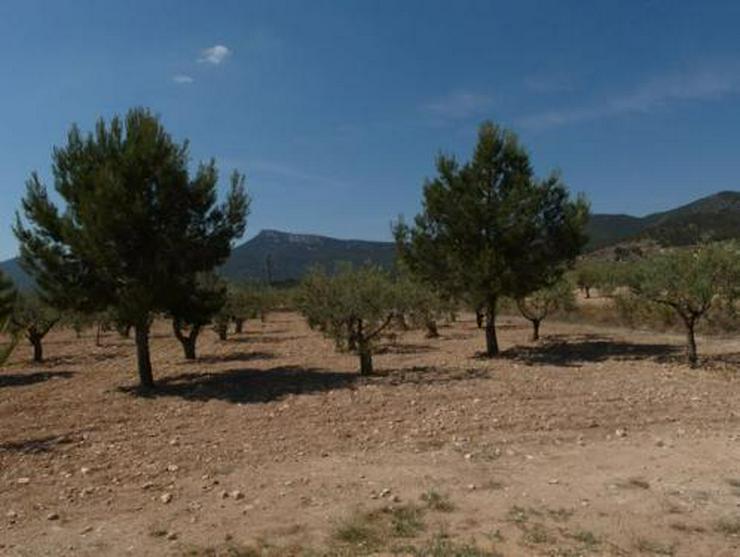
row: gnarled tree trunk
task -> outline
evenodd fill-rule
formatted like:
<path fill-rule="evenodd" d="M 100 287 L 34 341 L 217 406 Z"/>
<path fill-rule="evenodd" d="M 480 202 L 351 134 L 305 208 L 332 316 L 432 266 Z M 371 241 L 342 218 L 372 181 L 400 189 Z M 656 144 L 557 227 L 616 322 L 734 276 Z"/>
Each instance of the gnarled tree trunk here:
<path fill-rule="evenodd" d="M 145 319 L 135 325 L 135 338 L 137 353 L 137 359 L 138 371 L 140 382 L 140 386 L 145 389 L 153 389 L 154 385 L 150 355 L 149 342 L 149 324 L 148 319 Z"/>
<path fill-rule="evenodd" d="M 496 310 L 496 297 L 492 297 L 487 300 L 485 311 L 485 324 L 486 346 L 486 355 L 490 357 L 498 356 L 499 352 L 499 349 L 495 326 Z"/>

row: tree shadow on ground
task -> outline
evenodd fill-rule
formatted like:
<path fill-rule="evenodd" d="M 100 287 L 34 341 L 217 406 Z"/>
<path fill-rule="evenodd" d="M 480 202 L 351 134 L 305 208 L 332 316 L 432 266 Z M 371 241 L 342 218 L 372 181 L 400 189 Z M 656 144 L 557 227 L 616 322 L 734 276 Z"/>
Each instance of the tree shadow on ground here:
<path fill-rule="evenodd" d="M 76 373 L 69 371 L 49 371 L 47 372 L 38 372 L 22 373 L 8 374 L 0 373 L 0 388 L 24 386 L 30 385 L 54 379 L 67 379 L 72 377 Z"/>
<path fill-rule="evenodd" d="M 609 360 L 620 361 L 647 359 L 661 363 L 674 363 L 679 362 L 683 353 L 683 347 L 678 345 L 649 343 L 635 343 L 611 339 L 597 335 L 581 335 L 576 337 L 563 335 L 551 335 L 542 340 L 540 344 L 528 346 L 516 346 L 502 352 L 500 356 L 522 362 L 527 365 L 554 365 L 566 367 L 577 367 L 583 364 L 602 362 Z"/>
<path fill-rule="evenodd" d="M 281 399 L 290 394 L 303 394 L 329 391 L 341 388 L 350 388 L 361 378 L 357 373 L 321 371 L 317 369 L 294 366 L 282 366 L 265 370 L 249 369 L 236 369 L 219 372 L 191 372 L 163 378 L 152 391 L 143 391 L 136 387 L 121 387 L 122 391 L 145 397 L 180 397 L 187 400 L 202 401 L 215 399 L 236 403 L 268 402 Z"/>
<path fill-rule="evenodd" d="M 379 370 L 372 376 L 363 378 L 365 383 L 374 384 L 385 384 L 395 386 L 407 384 L 442 384 L 468 380 L 490 378 L 490 372 L 483 369 L 457 369 L 453 370 L 437 368 L 433 366 L 415 366 L 407 368 L 403 368 L 395 370 Z"/>
<path fill-rule="evenodd" d="M 258 351 L 246 352 L 248 351 L 240 351 L 236 352 L 223 354 L 214 354 L 199 357 L 197 363 L 205 363 L 240 362 L 273 359 L 276 357 L 274 353 L 270 352 Z"/>
<path fill-rule="evenodd" d="M 81 438 L 80 433 L 69 433 L 60 435 L 52 435 L 19 441 L 12 441 L 0 443 L 0 453 L 5 452 L 17 452 L 27 454 L 36 454 L 49 452 L 59 446 L 78 442 Z"/>
<path fill-rule="evenodd" d="M 293 336 L 271 336 L 252 335 L 248 336 L 232 336 L 223 342 L 256 344 L 254 343 L 274 344 L 303 338 L 305 337 Z"/>
<path fill-rule="evenodd" d="M 435 347 L 427 344 L 419 344 L 394 342 L 389 344 L 378 347 L 375 351 L 375 354 L 397 354 L 401 355 L 405 354 L 426 353 L 439 350 Z"/>

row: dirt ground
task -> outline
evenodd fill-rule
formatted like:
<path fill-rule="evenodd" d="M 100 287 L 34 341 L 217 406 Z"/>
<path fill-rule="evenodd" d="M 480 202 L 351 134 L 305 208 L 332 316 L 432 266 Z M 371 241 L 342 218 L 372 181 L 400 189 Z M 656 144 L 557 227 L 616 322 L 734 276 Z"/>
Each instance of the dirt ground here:
<path fill-rule="evenodd" d="M 187 364 L 166 323 L 157 323 L 152 345 L 156 376 L 161 386 L 156 396 L 143 397 L 130 388 L 135 384 L 133 342 L 110 332 L 97 349 L 91 332 L 78 339 L 69 331 L 52 332 L 46 343 L 47 363 L 31 366 L 28 346 L 21 347 L 0 375 L 0 554 L 7 555 L 460 555 L 637 555 L 740 556 L 740 340 L 698 339 L 706 367 L 694 371 L 681 364 L 682 336 L 546 322 L 540 344 L 529 343 L 528 323 L 516 318 L 502 318 L 499 329 L 504 356 L 489 361 L 476 355 L 484 341 L 471 316 L 440 329 L 441 338 L 426 340 L 419 331 L 405 332 L 375 360 L 377 377 L 359 378 L 356 357 L 334 353 L 333 344 L 307 328 L 298 315 L 277 312 L 264 324 L 249 321 L 246 332 L 221 343 L 211 331 L 202 333 L 199 361 Z"/>

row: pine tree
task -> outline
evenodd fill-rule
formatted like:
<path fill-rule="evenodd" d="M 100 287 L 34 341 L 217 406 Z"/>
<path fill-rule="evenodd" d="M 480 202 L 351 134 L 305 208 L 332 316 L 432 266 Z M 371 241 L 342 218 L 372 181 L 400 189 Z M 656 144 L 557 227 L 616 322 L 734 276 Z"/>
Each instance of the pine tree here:
<path fill-rule="evenodd" d="M 544 180 L 535 180 L 528 156 L 514 134 L 487 121 L 480 127 L 477 146 L 470 162 L 462 165 L 453 157 L 440 155 L 437 160 L 438 177 L 427 181 L 424 187 L 423 210 L 410 227 L 401 220 L 395 225 L 395 235 L 401 258 L 413 273 L 443 292 L 470 300 L 474 307 L 480 307 L 485 318 L 486 352 L 490 357 L 499 353 L 495 324 L 497 301 L 504 296 L 518 298 L 554 282 L 573 261 L 586 241 L 583 231 L 588 212 L 587 203 L 583 199 L 572 200 L 559 175 L 554 173 Z"/>
<path fill-rule="evenodd" d="M 242 175 L 234 172 L 225 203 L 217 203 L 218 173 L 214 161 L 200 164 L 192 177 L 188 171 L 188 143 L 178 144 L 168 134 L 159 119 L 144 109 L 132 109 L 123 119 L 114 116 L 108 124 L 101 119 L 92 133 L 84 136 L 75 125 L 68 134 L 67 145 L 53 151 L 54 189 L 65 204 L 61 209 L 54 204 L 37 174 L 31 174 L 23 204 L 25 223 L 19 216 L 15 229 L 21 248 L 23 266 L 35 279 L 45 298 L 57 307 L 96 311 L 112 308 L 123 322 L 132 324 L 135 332 L 139 380 L 143 389 L 154 386 L 149 350 L 149 329 L 155 314 L 171 312 L 192 287 L 193 276 L 210 271 L 224 262 L 230 253 L 232 242 L 243 234 L 249 206 Z"/>

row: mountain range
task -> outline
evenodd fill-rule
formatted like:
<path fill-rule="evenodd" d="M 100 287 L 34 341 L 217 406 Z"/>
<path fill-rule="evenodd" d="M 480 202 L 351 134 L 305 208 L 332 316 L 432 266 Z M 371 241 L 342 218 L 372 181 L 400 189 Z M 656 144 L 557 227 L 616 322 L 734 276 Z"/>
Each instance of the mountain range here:
<path fill-rule="evenodd" d="M 235 248 L 229 259 L 221 269 L 222 275 L 234 280 L 260 280 L 278 283 L 298 280 L 313 266 L 320 266 L 331 271 L 339 262 L 348 262 L 357 265 L 372 263 L 387 267 L 392 266 L 395 256 L 394 243 L 359 240 L 345 240 L 310 234 L 298 234 L 264 229 L 253 238 Z M 740 192 L 724 191 L 670 210 L 639 217 L 621 214 L 592 214 L 586 231 L 590 239 L 586 251 L 593 251 L 620 244 L 649 240 L 667 246 L 689 245 L 704 240 L 721 240 L 740 237 Z M 22 288 L 32 284 L 15 259 L 0 263 L 0 270 L 6 273 Z"/>

